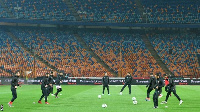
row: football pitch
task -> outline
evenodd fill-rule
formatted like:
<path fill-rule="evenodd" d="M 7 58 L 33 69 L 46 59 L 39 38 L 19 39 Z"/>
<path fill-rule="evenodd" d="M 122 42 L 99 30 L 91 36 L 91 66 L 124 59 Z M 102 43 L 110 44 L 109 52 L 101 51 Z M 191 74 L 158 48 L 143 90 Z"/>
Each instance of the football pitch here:
<path fill-rule="evenodd" d="M 159 99 L 159 103 L 158 109 L 153 109 L 153 102 L 152 98 L 154 91 L 151 92 L 151 101 L 145 101 L 146 95 L 146 86 L 138 86 L 132 85 L 132 95 L 128 95 L 128 88 L 127 86 L 123 92 L 123 95 L 119 95 L 119 92 L 122 86 L 116 86 L 114 85 L 110 86 L 110 94 L 112 95 L 107 95 L 107 90 L 105 90 L 105 94 L 99 100 L 98 95 L 102 94 L 102 85 L 62 85 L 63 90 L 61 93 L 62 95 L 59 94 L 59 98 L 54 98 L 56 97 L 50 95 L 48 98 L 49 105 L 44 104 L 44 100 L 42 100 L 42 104 L 38 104 L 37 102 L 41 95 L 40 85 L 23 85 L 17 89 L 17 93 L 18 97 L 13 103 L 13 107 L 8 107 L 8 103 L 11 99 L 12 95 L 10 89 L 10 85 L 6 85 L 4 86 L 0 86 L 0 104 L 4 104 L 4 112 L 200 112 L 200 105 L 199 100 L 200 86 L 177 86 L 177 93 L 183 101 L 184 101 L 182 105 L 179 105 L 179 102 L 173 94 L 169 99 L 167 104 L 160 104 L 161 102 L 165 100 L 166 94 L 163 87 L 163 97 Z M 133 104 L 132 97 L 136 97 L 138 104 L 136 105 Z M 102 108 L 102 104 L 107 104 L 107 108 Z M 56 91 L 55 86 L 54 88 L 54 94 Z M 168 106 L 167 108 L 164 106 Z"/>

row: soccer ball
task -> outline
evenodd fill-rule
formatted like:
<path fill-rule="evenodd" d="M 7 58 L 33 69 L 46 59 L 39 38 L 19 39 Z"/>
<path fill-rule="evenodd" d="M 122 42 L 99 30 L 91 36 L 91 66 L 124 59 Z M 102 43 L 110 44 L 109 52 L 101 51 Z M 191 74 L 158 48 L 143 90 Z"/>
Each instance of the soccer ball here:
<path fill-rule="evenodd" d="M 132 97 L 132 100 L 135 101 L 136 101 L 136 97 Z"/>
<path fill-rule="evenodd" d="M 102 108 L 106 108 L 107 106 L 107 104 L 102 104 Z"/>
<path fill-rule="evenodd" d="M 101 97 L 101 95 L 98 95 L 99 100 Z"/>
<path fill-rule="evenodd" d="M 133 100 L 133 104 L 136 105 L 137 103 L 136 99 L 134 102 Z"/>

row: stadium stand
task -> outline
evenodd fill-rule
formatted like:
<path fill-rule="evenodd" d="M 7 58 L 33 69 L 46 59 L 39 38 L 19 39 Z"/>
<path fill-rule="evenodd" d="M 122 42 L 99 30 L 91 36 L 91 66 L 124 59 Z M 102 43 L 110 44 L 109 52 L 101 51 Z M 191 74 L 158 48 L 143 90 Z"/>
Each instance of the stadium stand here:
<path fill-rule="evenodd" d="M 32 28 L 10 28 L 13 34 L 21 40 L 28 47 L 33 50 L 37 54 L 50 63 L 66 73 L 70 74 L 71 76 L 82 77 L 91 77 L 89 76 L 99 77 L 103 75 L 106 70 L 92 57 L 90 55 L 78 42 L 71 31 L 67 31 L 55 30 L 55 28 Z M 159 72 L 164 75 L 164 73 L 150 53 L 145 47 L 140 34 L 136 34 L 118 33 L 115 32 L 111 33 L 84 31 L 79 31 L 78 33 L 85 41 L 92 50 L 107 64 L 113 69 L 124 76 L 128 72 L 133 73 L 134 77 L 148 77 L 151 72 L 155 73 Z M 149 35 L 149 39 L 163 61 L 169 69 L 173 73 L 177 76 L 190 76 L 194 74 L 199 74 L 199 67 L 197 54 L 199 53 L 200 43 L 199 36 L 188 34 L 159 34 L 155 35 Z M 6 40 L 1 46 L 1 57 L 4 68 L 14 71 L 20 68 L 28 70 L 33 70 L 33 56 L 30 55 L 16 44 L 11 38 L 6 38 L 8 37 L 5 32 L 1 28 L 1 41 Z M 38 76 L 43 75 L 48 71 L 52 70 L 48 68 L 40 61 L 36 61 L 36 71 Z M 11 67 L 15 65 L 15 68 Z M 111 74 L 108 75 L 112 76 Z"/>
<path fill-rule="evenodd" d="M 80 34 L 84 39 L 95 52 L 96 54 L 100 56 L 103 61 L 107 63 L 110 67 L 119 73 L 123 74 L 123 78 L 125 76 L 127 72 L 129 72 L 136 77 L 149 77 L 150 73 L 156 73 L 161 72 L 159 73 L 164 74 L 163 70 L 162 70 L 156 62 L 156 60 L 151 56 L 150 52 L 146 49 L 144 44 L 139 34 L 135 35 L 136 34 L 118 33 L 112 33 L 92 32 L 79 32 L 79 36 Z"/>
<path fill-rule="evenodd" d="M 22 49 L 15 44 L 17 43 L 13 41 L 12 38 L 11 38 L 7 35 L 3 29 L 1 29 L 0 31 L 0 35 L 1 39 L 0 37 L 1 46 L 0 44 L 1 50 L 1 67 L 3 67 L 5 69 L 13 71 L 13 72 L 19 69 L 20 68 L 22 68 L 23 64 L 25 64 L 24 62 L 26 61 L 27 63 L 25 56 L 29 54 L 27 54 L 22 50 L 20 50 Z M 4 71 L 2 71 L 1 74 L 1 76 L 5 76 L 6 77 L 11 76 L 11 74 L 9 74 Z"/>
<path fill-rule="evenodd" d="M 28 27 L 26 28 L 9 28 L 12 33 L 21 40 L 24 44 L 26 46 L 33 50 L 33 51 L 51 64 L 60 70 L 72 76 L 79 77 L 101 77 L 106 70 L 80 45 L 74 36 L 71 30 L 66 31 L 58 30 L 54 28 L 38 28 Z M 151 72 L 155 73 L 159 72 L 164 75 L 164 73 L 150 53 L 146 48 L 141 38 L 141 34 L 120 33 L 112 32 L 112 33 L 84 31 L 78 31 L 78 33 L 85 41 L 92 50 L 107 64 L 114 70 L 124 75 L 128 72 L 130 72 L 136 77 L 148 77 Z M 149 39 L 157 52 L 163 61 L 172 72 L 177 76 L 190 76 L 199 74 L 199 66 L 197 54 L 199 53 L 200 46 L 200 37 L 194 34 L 149 34 Z M 1 27 L 0 31 L 1 43 L 1 62 L 1 66 L 12 71 L 15 71 L 19 69 L 28 70 L 33 70 L 34 66 L 34 57 L 25 51 L 14 42 L 11 37 L 8 36 L 5 31 Z M 36 60 L 36 72 L 37 76 L 43 76 L 47 72 L 51 71 L 51 69 L 47 67 L 41 61 Z M 1 71 L 1 75 L 7 77 L 8 74 L 2 75 L 6 72 Z M 31 78 L 35 76 L 30 75 Z M 108 75 L 112 76 L 111 74 Z"/>
<path fill-rule="evenodd" d="M 0 34 L 1 44 L 1 67 L 7 70 L 9 70 L 13 72 L 13 73 L 18 70 L 29 71 L 33 71 L 34 64 L 33 60 L 34 62 L 33 56 L 32 56 L 28 53 L 22 48 L 18 46 L 16 42 L 9 36 L 6 33 L 3 28 L 1 30 L 0 28 L 1 36 Z M 37 65 L 36 66 L 39 70 L 35 72 L 43 72 L 43 74 L 41 73 L 36 74 L 39 76 L 41 76 L 45 74 L 48 70 L 48 72 L 52 69 L 47 68 L 44 64 L 36 60 Z M 2 72 L 0 74 L 3 77 L 7 77 L 12 75 L 6 72 L 1 70 Z M 22 74 L 22 77 L 25 77 L 25 74 Z M 32 75 L 28 76 L 31 77 L 35 77 Z"/>
<path fill-rule="evenodd" d="M 75 21 L 75 19 L 71 14 L 70 10 L 67 7 L 65 3 L 61 0 L 55 0 L 57 1 L 51 0 L 36 0 L 32 1 L 28 0 L 4 0 L 5 5 L 9 8 L 10 11 L 14 14 L 17 19 L 33 19 L 42 20 L 65 21 Z"/>
<path fill-rule="evenodd" d="M 55 66 L 60 70 L 72 76 L 79 77 L 99 77 L 103 75 L 106 70 L 92 57 L 89 54 L 77 41 L 73 35 L 71 31 L 63 31 L 47 28 L 31 28 L 10 28 L 10 31 L 23 42 L 25 46 L 29 47 L 31 49 L 37 54 L 54 66 Z M 128 34 L 122 33 L 106 33 L 100 32 L 80 31 L 79 33 L 88 44 L 89 47 L 94 50 L 97 55 L 112 68 L 116 71 L 121 71 L 123 76 L 128 72 L 132 72 L 135 77 L 148 77 L 151 72 L 155 73 L 160 72 L 163 74 L 163 72 L 149 52 L 146 48 L 139 35 Z M 23 54 L 22 48 L 15 48 L 16 44 L 11 44 L 12 49 L 17 49 L 12 51 L 9 50 L 8 52 L 14 52 L 10 55 L 16 58 L 9 58 L 18 60 L 19 56 L 14 54 L 17 51 L 22 53 L 18 54 L 26 59 L 22 61 L 20 60 L 21 65 L 15 67 L 19 69 L 19 66 L 24 69 L 29 70 L 33 70 L 33 57 L 26 53 Z M 37 76 L 44 75 L 47 71 L 51 70 L 39 61 L 36 61 L 36 72 Z M 13 39 L 9 39 L 9 43 Z M 121 42 L 121 49 L 120 46 L 120 41 Z M 121 56 L 121 61 L 119 60 Z M 111 76 L 113 75 L 109 74 Z"/>
<path fill-rule="evenodd" d="M 120 1 L 116 0 L 104 0 L 100 1 L 94 0 L 71 0 L 73 6 L 77 11 L 73 13 L 77 13 L 83 21 L 92 22 L 98 22 L 121 23 L 143 23 L 146 21 L 143 21 L 145 18 L 147 23 L 163 23 L 182 24 L 186 23 L 189 24 L 196 23 L 200 23 L 200 6 L 197 4 L 200 4 L 200 1 L 195 0 L 185 1 L 178 1 L 170 0 L 166 1 L 162 0 L 140 0 L 141 6 L 143 12 L 140 12 L 135 1 L 133 0 L 124 0 Z M 56 0 L 58 1 L 50 0 L 36 0 L 32 1 L 28 0 L 3 0 L 4 3 L 14 16 L 19 19 L 31 19 L 42 20 L 65 21 L 76 21 L 76 19 L 71 12 L 63 0 Z M 5 10 L 0 5 L 1 18 L 8 18 L 9 16 Z"/>
<path fill-rule="evenodd" d="M 160 0 L 151 0 L 145 1 L 147 0 L 141 0 L 143 5 L 144 5 L 144 9 L 146 14 L 147 14 L 147 18 L 150 24 L 151 23 L 177 23 L 181 24 L 184 23 L 200 23 L 199 19 L 200 15 L 200 8 L 198 4 L 200 4 L 200 1 L 194 0 L 186 1 L 182 1 L 166 0 L 168 1 Z"/>
<path fill-rule="evenodd" d="M 83 22 L 89 22 L 92 24 L 93 22 L 114 23 L 144 23 L 144 16 L 147 23 L 158 25 L 166 23 L 170 24 L 190 24 L 195 25 L 200 23 L 200 1 L 194 0 L 187 1 L 161 0 L 138 0 L 141 4 L 143 13 L 139 10 L 135 1 L 133 0 L 100 0 L 71 0 L 73 9 L 75 9 Z M 91 56 L 88 52 L 77 40 L 72 30 L 60 30 L 55 28 L 17 27 L 13 28 L 9 27 L 10 31 L 29 48 L 46 61 L 60 70 L 72 76 L 79 77 L 101 77 L 106 70 L 96 59 Z M 125 33 L 94 31 L 85 30 L 80 32 L 78 29 L 78 33 L 82 39 L 83 38 L 89 47 L 111 68 L 123 77 L 127 72 L 131 72 L 136 77 L 148 77 L 151 72 L 164 74 L 163 70 L 162 70 L 146 47 L 142 39 L 143 34 L 135 33 Z M 200 71 L 198 59 L 200 52 L 200 43 L 199 36 L 195 34 L 191 34 L 187 33 L 183 34 L 149 34 L 148 37 L 158 54 L 171 72 L 177 76 L 190 76 L 200 74 Z M 11 15 L 20 20 L 26 19 L 56 21 L 76 21 L 76 20 L 72 13 L 66 4 L 67 2 L 63 0 L 36 0 L 32 1 L 28 0 L 1 0 L 5 5 L 0 4 L 0 18 L 12 18 Z M 34 62 L 34 57 L 17 45 L 17 43 L 7 34 L 3 27 L 0 29 L 1 49 L 1 67 L 10 70 L 14 72 L 18 69 L 31 70 L 35 67 L 35 72 L 37 76 L 41 76 L 52 69 L 45 66 L 45 64 L 37 60 Z M 11 76 L 3 70 L 0 70 L 0 75 L 4 77 Z M 110 72 L 108 76 L 113 76 Z M 31 74 L 30 77 L 34 77 Z"/>
<path fill-rule="evenodd" d="M 79 44 L 75 38 L 70 31 L 66 32 L 53 29 L 45 29 L 29 28 L 25 29 L 21 28 L 23 29 L 12 29 L 13 33 L 18 37 L 20 37 L 19 39 L 24 42 L 25 45 L 34 50 L 35 53 L 42 57 L 52 65 L 57 67 L 60 70 L 72 76 L 79 77 L 85 76 L 86 77 L 90 77 L 93 73 L 96 77 L 97 76 L 101 73 L 102 76 L 104 71 L 106 71 L 99 63 L 95 62 L 94 63 L 95 59 L 92 60 L 92 58 Z M 93 70 L 96 69 L 96 71 Z M 97 72 L 99 72 L 98 73 L 94 73 Z"/>
<path fill-rule="evenodd" d="M 179 76 L 192 76 L 196 75 L 200 73 L 198 59 L 197 54 L 199 54 L 200 45 L 200 41 L 199 39 L 200 37 L 194 34 L 190 34 L 186 33 L 187 34 L 153 34 L 149 35 L 149 39 L 152 43 L 155 49 L 163 61 L 174 74 L 174 75 Z"/>
<path fill-rule="evenodd" d="M 75 8 L 82 19 L 84 21 L 97 22 L 131 22 L 138 23 L 142 22 L 141 16 L 137 14 L 136 4 L 134 4 L 134 1 L 130 1 L 124 0 L 125 1 L 111 0 L 107 1 L 107 0 L 98 1 L 94 0 L 72 0 L 72 2 Z"/>
<path fill-rule="evenodd" d="M 92 22 L 96 21 L 101 22 L 120 22 L 143 23 L 142 19 L 144 16 L 148 23 L 199 23 L 200 12 L 200 8 L 198 5 L 200 2 L 195 0 L 189 1 L 178 1 L 170 0 L 166 1 L 160 0 L 142 0 L 140 1 L 143 6 L 144 12 L 140 13 L 139 12 L 136 6 L 137 4 L 133 1 L 135 0 L 126 0 L 122 1 L 114 0 L 109 0 L 109 2 L 106 0 L 101 1 L 101 2 L 94 0 L 72 0 L 73 4 L 83 21 L 88 21 Z"/>
<path fill-rule="evenodd" d="M 9 16 L 7 12 L 5 11 L 3 7 L 2 8 L 0 4 L 0 18 L 9 18 Z"/>

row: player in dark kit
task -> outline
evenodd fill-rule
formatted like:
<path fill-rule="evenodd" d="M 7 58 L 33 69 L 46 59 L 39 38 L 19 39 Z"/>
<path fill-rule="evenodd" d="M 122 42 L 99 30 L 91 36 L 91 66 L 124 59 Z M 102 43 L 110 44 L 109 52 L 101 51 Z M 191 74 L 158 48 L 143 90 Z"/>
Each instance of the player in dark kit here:
<path fill-rule="evenodd" d="M 48 92 L 48 88 L 49 84 L 48 80 L 49 74 L 47 73 L 45 74 L 47 75 L 43 78 L 41 86 L 42 94 L 41 98 L 39 99 L 38 103 L 42 104 L 41 100 L 42 100 L 43 97 L 45 97 L 45 104 L 50 104 L 47 102 Z"/>
<path fill-rule="evenodd" d="M 161 93 L 162 91 L 162 87 L 164 87 L 164 83 L 163 79 L 158 72 L 156 75 L 157 81 L 156 79 L 156 83 L 154 87 L 155 91 L 153 96 L 154 108 L 158 108 L 158 97 Z"/>
<path fill-rule="evenodd" d="M 102 79 L 103 91 L 102 95 L 104 95 L 104 91 L 106 87 L 107 88 L 108 94 L 109 95 L 110 95 L 109 90 L 109 75 L 108 77 L 106 72 L 105 75 Z"/>
<path fill-rule="evenodd" d="M 144 100 L 149 101 L 150 101 L 150 92 L 153 90 L 156 83 L 156 80 L 155 75 L 154 77 L 152 73 L 150 76 L 149 82 L 146 87 L 148 87 L 147 92 L 147 98 Z"/>
<path fill-rule="evenodd" d="M 12 78 L 11 85 L 12 96 L 13 96 L 10 102 L 8 103 L 9 107 L 12 107 L 12 105 L 14 101 L 17 97 L 17 93 L 16 90 L 19 85 L 18 82 L 18 77 L 20 76 L 20 72 L 18 71 L 14 74 L 16 75 Z"/>
<path fill-rule="evenodd" d="M 49 93 L 48 94 L 52 93 L 50 94 L 53 96 L 54 96 L 53 91 L 53 86 L 54 82 L 53 77 L 53 72 L 50 73 L 52 74 L 50 74 L 48 79 L 49 81 L 49 88 L 48 86 L 49 90 L 48 89 Z"/>
<path fill-rule="evenodd" d="M 129 90 L 129 94 L 131 94 L 131 89 L 132 77 L 129 72 L 128 74 L 127 72 L 127 76 L 125 78 L 125 83 L 120 92 L 120 95 L 122 95 L 122 92 L 127 85 L 128 85 Z"/>
<path fill-rule="evenodd" d="M 54 95 L 55 95 L 55 98 L 58 98 L 58 96 L 57 96 L 59 92 L 63 91 L 62 90 L 61 85 L 62 81 L 63 73 L 60 73 L 57 77 L 56 81 L 55 82 L 56 87 L 57 91 Z"/>
<path fill-rule="evenodd" d="M 169 77 L 169 83 L 166 87 L 167 95 L 165 101 L 164 101 L 160 104 L 164 103 L 167 104 L 167 99 L 168 101 L 169 96 L 171 93 L 172 91 L 173 93 L 177 98 L 179 100 L 179 104 L 180 106 L 183 102 L 178 95 L 177 95 L 174 81 L 172 77 L 170 75 Z"/>
<path fill-rule="evenodd" d="M 165 82 L 165 90 L 167 93 L 167 87 L 168 89 L 167 85 L 169 84 L 169 79 L 166 73 L 165 76 L 165 80 L 164 78 Z M 171 97 L 171 94 L 170 95 Z"/>
<path fill-rule="evenodd" d="M 167 91 L 167 86 L 169 83 L 169 79 L 166 73 L 165 77 L 164 81 L 165 79 L 165 91 Z"/>

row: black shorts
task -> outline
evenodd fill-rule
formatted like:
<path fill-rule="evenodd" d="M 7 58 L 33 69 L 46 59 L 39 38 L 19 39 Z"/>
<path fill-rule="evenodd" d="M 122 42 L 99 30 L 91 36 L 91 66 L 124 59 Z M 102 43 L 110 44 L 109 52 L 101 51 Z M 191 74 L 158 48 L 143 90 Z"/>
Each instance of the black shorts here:
<path fill-rule="evenodd" d="M 103 85 L 103 87 L 108 87 L 108 85 Z"/>
<path fill-rule="evenodd" d="M 48 91 L 47 88 L 43 88 L 45 89 L 42 89 L 42 93 L 45 97 L 46 96 L 48 95 Z"/>

